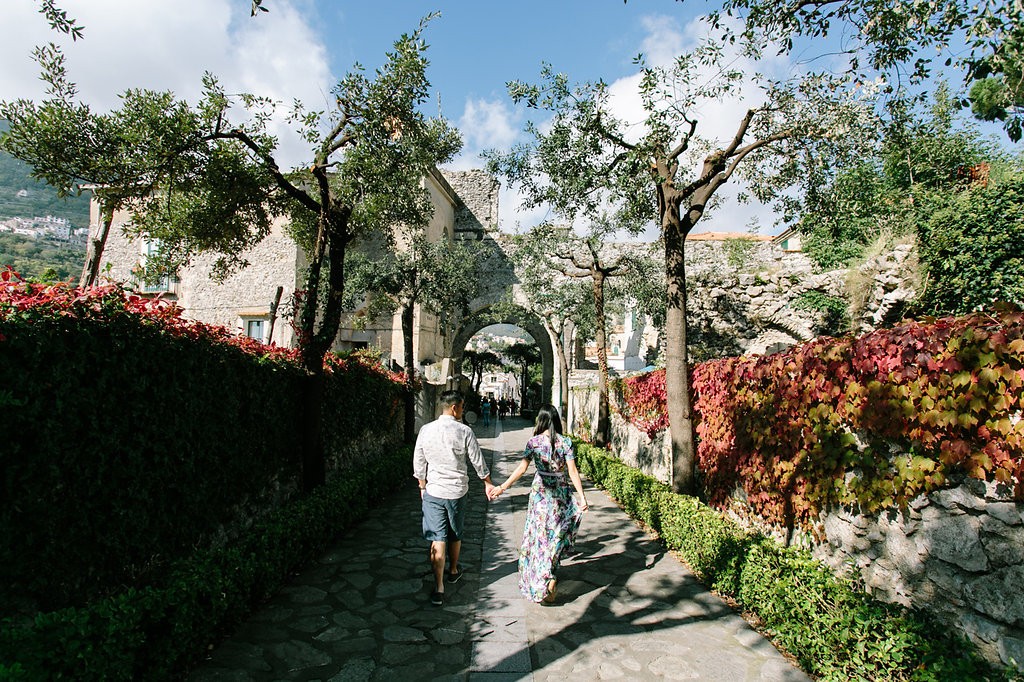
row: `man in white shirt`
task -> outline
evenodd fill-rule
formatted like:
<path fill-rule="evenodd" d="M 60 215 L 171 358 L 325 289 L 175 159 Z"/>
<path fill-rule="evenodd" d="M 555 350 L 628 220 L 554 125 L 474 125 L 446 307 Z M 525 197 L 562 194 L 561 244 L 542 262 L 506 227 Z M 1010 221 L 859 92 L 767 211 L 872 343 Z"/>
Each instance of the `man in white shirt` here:
<path fill-rule="evenodd" d="M 434 421 L 423 426 L 418 435 L 414 451 L 413 472 L 419 483 L 423 513 L 423 535 L 430 543 L 430 559 L 436 583 L 430 602 L 439 606 L 443 603 L 445 555 L 449 558 L 449 582 L 456 583 L 464 573 L 458 562 L 464 526 L 465 500 L 469 487 L 468 462 L 472 464 L 478 475 L 485 483 L 485 494 L 489 497 L 493 488 L 488 467 L 471 428 L 462 423 L 463 399 L 459 391 L 449 390 L 440 395 L 442 414 Z"/>

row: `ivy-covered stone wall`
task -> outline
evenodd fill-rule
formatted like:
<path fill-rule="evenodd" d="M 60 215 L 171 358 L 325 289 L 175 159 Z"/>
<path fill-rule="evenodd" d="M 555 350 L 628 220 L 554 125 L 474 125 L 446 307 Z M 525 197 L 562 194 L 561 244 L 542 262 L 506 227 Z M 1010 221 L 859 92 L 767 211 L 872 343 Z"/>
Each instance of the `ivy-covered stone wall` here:
<path fill-rule="evenodd" d="M 805 542 L 837 569 L 856 571 L 870 592 L 882 599 L 933 611 L 973 640 L 994 663 L 1021 662 L 1024 637 L 1024 555 L 1024 397 L 1024 313 L 1002 312 L 903 324 L 856 338 L 823 338 L 771 356 L 729 358 L 696 365 L 693 378 L 698 438 L 699 479 L 710 504 L 783 539 Z M 613 392 L 619 417 L 613 421 L 613 442 L 623 448 L 623 460 L 664 481 L 670 459 L 665 444 L 663 370 L 617 382 Z M 577 386 L 571 412 L 574 429 L 593 419 L 595 392 Z"/>

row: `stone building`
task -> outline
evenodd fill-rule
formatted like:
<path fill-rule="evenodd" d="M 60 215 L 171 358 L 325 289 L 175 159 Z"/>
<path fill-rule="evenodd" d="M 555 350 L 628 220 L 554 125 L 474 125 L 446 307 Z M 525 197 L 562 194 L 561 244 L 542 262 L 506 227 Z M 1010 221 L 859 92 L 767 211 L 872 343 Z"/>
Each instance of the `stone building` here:
<path fill-rule="evenodd" d="M 145 295 L 160 296 L 181 305 L 184 317 L 228 328 L 236 333 L 290 348 L 297 342 L 291 322 L 293 292 L 304 287 L 307 260 L 303 251 L 287 233 L 285 218 L 275 219 L 270 234 L 242 256 L 251 264 L 218 283 L 211 278 L 214 256 L 201 256 L 174 276 L 151 286 L 140 282 L 134 273 L 157 245 L 147 240 L 127 238 L 120 228 L 130 217 L 124 212 L 116 214 L 103 255 L 101 273 Z M 485 230 L 496 230 L 498 191 L 497 181 L 483 171 L 434 171 L 423 179 L 434 209 L 426 231 L 430 240 L 480 239 Z M 342 351 L 368 347 L 378 349 L 396 365 L 403 363 L 401 326 L 398 314 L 356 325 L 360 310 L 344 318 L 333 348 Z M 444 384 L 441 359 L 452 356 L 451 339 L 447 338 L 436 317 L 418 306 L 415 313 L 413 346 L 418 369 L 430 380 Z M 99 205 L 95 199 L 91 202 L 91 230 L 95 231 L 100 223 Z"/>

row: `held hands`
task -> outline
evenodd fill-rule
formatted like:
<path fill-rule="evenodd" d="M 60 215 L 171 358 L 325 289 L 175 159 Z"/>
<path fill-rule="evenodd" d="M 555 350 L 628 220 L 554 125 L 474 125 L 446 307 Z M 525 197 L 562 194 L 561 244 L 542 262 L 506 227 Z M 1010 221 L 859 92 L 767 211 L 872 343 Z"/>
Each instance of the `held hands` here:
<path fill-rule="evenodd" d="M 490 501 L 497 500 L 506 489 L 502 486 L 491 486 L 487 491 L 487 496 Z"/>

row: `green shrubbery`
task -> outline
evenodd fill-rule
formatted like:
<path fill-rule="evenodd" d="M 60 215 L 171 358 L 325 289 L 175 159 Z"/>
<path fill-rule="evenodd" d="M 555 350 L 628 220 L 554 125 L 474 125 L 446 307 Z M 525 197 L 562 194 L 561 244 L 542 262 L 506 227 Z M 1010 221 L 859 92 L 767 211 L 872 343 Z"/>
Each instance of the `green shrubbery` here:
<path fill-rule="evenodd" d="M 180 318 L 180 309 L 129 296 L 115 288 L 85 290 L 24 284 L 6 270 L 0 282 L 0 427 L 5 439 L 0 455 L 4 502 L 0 509 L 0 615 L 6 616 L 87 604 L 131 586 L 141 587 L 161 578 L 169 563 L 216 544 L 293 494 L 298 489 L 303 372 L 288 350 L 270 347 Z M 348 466 L 396 444 L 401 387 L 381 373 L 358 362 L 333 359 L 325 379 L 324 436 L 336 466 Z M 354 445 L 363 449 L 362 458 L 343 451 Z"/>
<path fill-rule="evenodd" d="M 830 680 L 1007 680 L 1013 676 L 994 670 L 973 652 L 969 644 L 950 635 L 947 629 L 931 622 L 925 615 L 875 601 L 838 577 L 803 550 L 784 548 L 766 537 L 749 533 L 694 498 L 673 494 L 666 485 L 629 467 L 594 446 L 577 443 L 577 461 L 583 473 L 606 490 L 632 515 L 658 533 L 669 548 L 679 553 L 697 575 L 708 587 L 736 599 L 743 608 L 755 613 L 774 640 L 798 659 L 803 670 Z"/>
<path fill-rule="evenodd" d="M 351 358 L 325 357 L 323 435 L 334 471 L 327 486 L 306 497 L 298 497 L 302 391 L 307 381 L 294 350 L 270 347 L 219 328 L 184 320 L 179 308 L 109 287 L 87 289 L 29 284 L 8 269 L 0 270 L 0 428 L 5 440 L 0 453 L 0 649 L 0 679 L 174 679 L 212 641 L 279 586 L 290 571 L 308 561 L 383 494 L 401 481 L 393 472 L 409 470 L 409 451 L 393 452 L 400 435 L 401 387 L 387 371 Z"/>
<path fill-rule="evenodd" d="M 411 450 L 405 447 L 360 468 L 267 515 L 235 541 L 217 549 L 203 551 L 170 567 L 165 581 L 139 589 L 132 588 L 88 606 L 40 614 L 28 625 L 6 621 L 0 636 L 0 679 L 152 680 L 178 679 L 218 636 L 243 619 L 255 605 L 273 593 L 292 572 L 320 554 L 336 537 L 403 481 L 393 472 L 411 470 Z"/>

